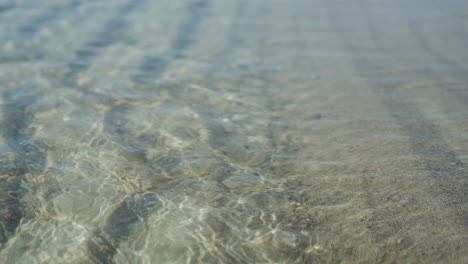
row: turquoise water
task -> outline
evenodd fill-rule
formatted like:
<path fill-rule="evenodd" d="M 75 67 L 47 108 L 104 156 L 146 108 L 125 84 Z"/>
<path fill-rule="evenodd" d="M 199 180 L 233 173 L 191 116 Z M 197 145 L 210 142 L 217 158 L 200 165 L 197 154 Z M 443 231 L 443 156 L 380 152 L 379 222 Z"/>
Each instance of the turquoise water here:
<path fill-rule="evenodd" d="M 270 0 L 190 0 L 182 1 L 118 0 L 107 1 L 65 0 L 12 0 L 0 4 L 0 263 L 465 263 L 468 259 L 467 205 L 468 143 L 468 2 L 460 0 L 439 1 L 301 0 L 288 1 Z"/>

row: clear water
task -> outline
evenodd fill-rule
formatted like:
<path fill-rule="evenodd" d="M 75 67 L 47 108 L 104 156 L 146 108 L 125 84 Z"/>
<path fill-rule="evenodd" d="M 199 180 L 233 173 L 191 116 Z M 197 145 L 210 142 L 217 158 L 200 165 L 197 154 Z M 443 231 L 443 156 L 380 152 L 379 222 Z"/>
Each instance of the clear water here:
<path fill-rule="evenodd" d="M 468 259 L 467 167 L 468 155 L 468 1 L 457 0 L 372 1 L 368 0 L 220 0 L 123 0 L 101 1 L 73 0 L 13 0 L 0 2 L 0 263 L 466 263 Z"/>

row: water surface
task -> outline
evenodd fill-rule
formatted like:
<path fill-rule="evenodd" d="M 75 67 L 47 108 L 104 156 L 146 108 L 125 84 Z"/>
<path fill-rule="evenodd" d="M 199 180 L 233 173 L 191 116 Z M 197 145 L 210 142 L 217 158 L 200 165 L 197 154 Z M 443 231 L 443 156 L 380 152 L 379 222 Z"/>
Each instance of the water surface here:
<path fill-rule="evenodd" d="M 467 167 L 468 161 L 468 2 L 460 0 L 439 1 L 301 0 L 288 1 L 270 0 L 197 0 L 177 1 L 123 0 L 101 1 L 71 0 L 13 0 L 0 4 L 0 263 L 465 263 L 468 259 Z"/>

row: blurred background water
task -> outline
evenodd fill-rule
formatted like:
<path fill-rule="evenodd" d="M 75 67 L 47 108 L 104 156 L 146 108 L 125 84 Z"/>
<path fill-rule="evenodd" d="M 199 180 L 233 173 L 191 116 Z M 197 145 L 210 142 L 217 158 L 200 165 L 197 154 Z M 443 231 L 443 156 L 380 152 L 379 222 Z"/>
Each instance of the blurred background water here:
<path fill-rule="evenodd" d="M 100 1 L 76 0 L 12 0 L 0 2 L 0 263 L 424 263 L 466 263 L 468 259 L 467 168 L 468 156 L 468 2 L 460 0 L 399 1 L 343 0 L 180 0 L 176 1 L 124 0 Z"/>

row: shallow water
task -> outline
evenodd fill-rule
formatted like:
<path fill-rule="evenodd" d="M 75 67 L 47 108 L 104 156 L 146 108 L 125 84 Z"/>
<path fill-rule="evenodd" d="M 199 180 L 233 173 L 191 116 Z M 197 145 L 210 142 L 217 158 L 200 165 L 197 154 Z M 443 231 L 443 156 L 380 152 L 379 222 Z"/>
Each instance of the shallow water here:
<path fill-rule="evenodd" d="M 468 2 L 460 0 L 401 1 L 339 0 L 222 0 L 153 1 L 147 0 L 88 1 L 84 0 L 13 0 L 0 3 L 0 246 L 0 263 L 466 263 L 468 259 L 467 167 L 468 158 Z"/>

